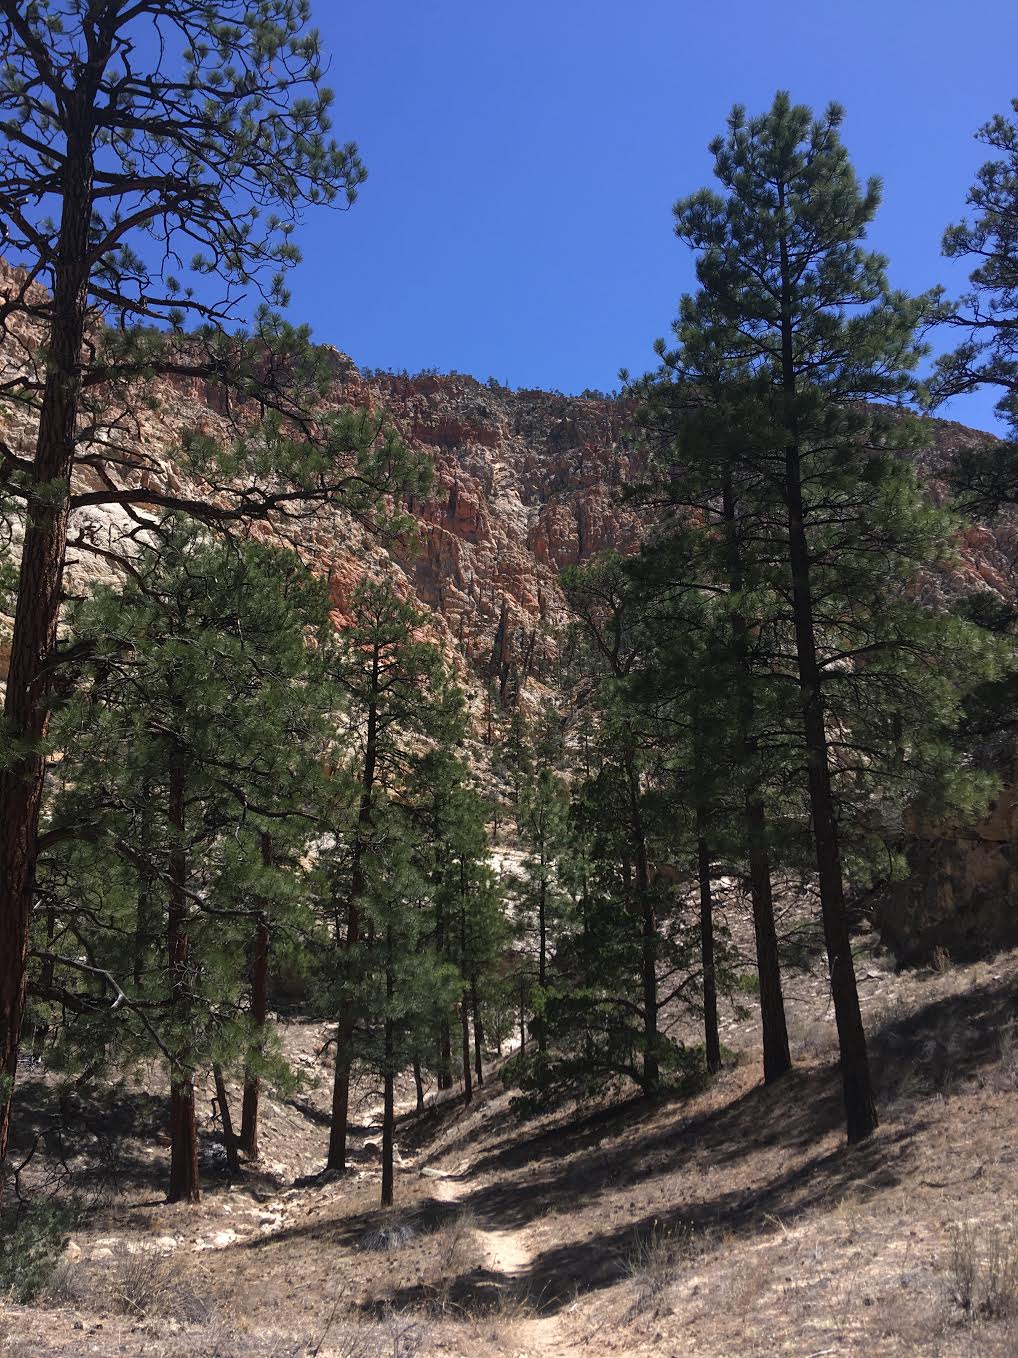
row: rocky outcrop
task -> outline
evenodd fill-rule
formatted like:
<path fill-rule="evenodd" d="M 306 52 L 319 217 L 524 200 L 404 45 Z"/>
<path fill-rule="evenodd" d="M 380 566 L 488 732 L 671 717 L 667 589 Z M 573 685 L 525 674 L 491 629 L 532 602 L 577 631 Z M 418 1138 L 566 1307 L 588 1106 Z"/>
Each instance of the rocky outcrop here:
<path fill-rule="evenodd" d="M 496 652 L 511 681 L 520 682 L 525 667 L 536 680 L 548 676 L 565 612 L 558 574 L 564 565 L 582 561 L 609 547 L 631 552 L 645 527 L 640 513 L 622 503 L 622 486 L 636 474 L 640 462 L 626 429 L 627 412 L 620 402 L 563 397 L 545 392 L 513 392 L 462 376 L 406 378 L 382 377 L 372 379 L 372 398 L 385 404 L 405 436 L 434 459 L 435 483 L 429 500 L 413 507 L 422 526 L 417 554 L 395 558 L 419 599 L 441 617 L 468 664 L 480 678 L 497 677 Z"/>
<path fill-rule="evenodd" d="M 909 873 L 896 887 L 879 912 L 879 925 L 884 938 L 903 962 L 912 963 L 929 960 L 939 948 L 958 961 L 985 955 L 1018 944 L 1018 787 L 1005 786 L 984 822 L 973 826 L 917 827 L 907 846 Z"/>
<path fill-rule="evenodd" d="M 434 487 L 426 500 L 407 505 L 419 523 L 417 541 L 388 547 L 338 513 L 323 513 L 298 528 L 259 524 L 255 532 L 285 539 L 329 582 L 340 625 L 351 593 L 361 575 L 387 573 L 407 596 L 416 597 L 428 612 L 434 634 L 477 687 L 492 681 L 504 690 L 552 680 L 565 606 L 558 575 L 563 566 L 582 562 L 609 548 L 631 553 L 647 527 L 648 515 L 625 500 L 623 491 L 641 477 L 641 457 L 631 431 L 632 412 L 625 398 L 575 397 L 535 390 L 516 391 L 461 375 L 362 375 L 348 356 L 327 348 L 333 378 L 332 401 L 388 411 L 408 444 L 429 454 L 434 467 Z M 134 480 L 176 492 L 188 492 L 174 454 L 186 429 L 228 437 L 229 394 L 212 382 L 147 382 L 117 438 L 135 446 L 113 478 L 122 485 Z M 921 583 L 920 591 L 932 604 L 957 591 L 983 587 L 1013 598 L 1013 564 L 1018 555 L 1018 534 L 1008 527 L 989 530 L 973 525 L 963 535 L 957 556 Z M 68 583 L 72 590 L 87 589 L 95 579 L 116 578 L 103 550 L 136 527 L 125 510 L 107 506 L 80 512 L 71 527 Z M 988 437 L 958 425 L 934 421 L 920 467 L 935 495 L 942 466 L 954 451 Z M 0 407 L 0 433 L 16 454 L 31 456 L 35 430 L 25 412 Z M 38 341 L 26 331 L 11 331 L 0 351 L 0 376 L 38 360 Z M 0 295 L 16 281 L 16 275 L 0 260 Z M 98 489 L 95 472 L 81 468 L 78 488 Z M 0 679 L 5 669 L 4 630 L 0 618 Z"/>

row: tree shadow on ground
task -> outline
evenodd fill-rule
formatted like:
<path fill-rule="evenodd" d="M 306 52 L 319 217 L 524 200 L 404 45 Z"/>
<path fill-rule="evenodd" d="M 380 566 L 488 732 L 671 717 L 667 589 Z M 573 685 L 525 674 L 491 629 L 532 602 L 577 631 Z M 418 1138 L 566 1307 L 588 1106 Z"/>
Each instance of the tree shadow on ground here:
<path fill-rule="evenodd" d="M 350 1215 L 291 1226 L 283 1230 L 244 1241 L 241 1247 L 246 1250 L 259 1251 L 295 1240 L 312 1240 L 326 1246 L 337 1246 L 351 1250 L 384 1251 L 390 1248 L 399 1248 L 401 1243 L 432 1235 L 442 1230 L 462 1215 L 463 1203 L 426 1198 L 402 1207 L 391 1208 L 373 1207 Z M 301 1181 L 304 1186 L 312 1186 L 312 1178 Z"/>
<path fill-rule="evenodd" d="M 989 1069 L 999 1064 L 1008 1040 L 1018 1047 L 1016 1003 L 1018 999 L 1018 977 L 1003 976 L 955 993 L 939 997 L 906 1015 L 889 1014 L 870 1034 L 871 1063 L 878 1092 L 887 1100 L 910 1096 L 919 1099 L 926 1095 L 944 1093 L 965 1082 L 983 1079 Z"/>
<path fill-rule="evenodd" d="M 434 1309 L 437 1304 L 468 1316 L 482 1316 L 508 1296 L 539 1314 L 555 1314 L 580 1294 L 607 1289 L 629 1276 L 638 1243 L 673 1234 L 705 1257 L 738 1238 L 778 1235 L 783 1220 L 807 1213 L 850 1192 L 869 1198 L 898 1185 L 910 1166 L 910 1131 L 880 1136 L 851 1152 L 840 1146 L 799 1161 L 748 1192 L 738 1189 L 661 1210 L 647 1211 L 607 1230 L 553 1245 L 536 1256 L 525 1270 L 511 1276 L 476 1266 L 445 1282 L 440 1290 L 427 1283 L 401 1287 L 372 1298 L 367 1309 L 381 1314 L 392 1308 Z M 475 1213 L 480 1224 L 504 1231 L 542 1214 L 523 1204 L 536 1198 L 547 1208 L 569 1194 L 546 1181 L 514 1187 L 481 1188 L 461 1199 L 459 1206 Z"/>
<path fill-rule="evenodd" d="M 162 1202 L 169 1175 L 168 1115 L 167 1098 L 120 1086 L 112 1091 L 62 1085 L 30 1071 L 16 1086 L 16 1108 L 9 1161 L 30 1192 L 60 1182 L 86 1199 L 137 1191 L 152 1193 L 154 1203 Z M 253 1190 L 278 1191 L 281 1181 L 257 1164 L 246 1164 L 237 1176 L 228 1169 L 221 1134 L 203 1119 L 199 1129 L 199 1171 L 204 1186 L 242 1182 Z"/>
<path fill-rule="evenodd" d="M 457 1178 L 468 1189 L 458 1200 L 488 1230 L 521 1231 L 552 1212 L 567 1217 L 676 1169 L 677 1158 L 722 1172 L 758 1152 L 769 1172 L 761 1182 L 635 1214 L 619 1225 L 557 1244 L 539 1254 L 523 1274 L 492 1279 L 491 1271 L 473 1268 L 450 1282 L 442 1298 L 465 1312 L 485 1311 L 494 1285 L 540 1311 L 554 1312 L 578 1292 L 599 1290 L 625 1278 L 636 1243 L 654 1231 L 678 1231 L 700 1242 L 706 1254 L 722 1239 L 765 1235 L 848 1194 L 864 1203 L 901 1184 L 915 1167 L 914 1140 L 925 1130 L 924 1100 L 965 1081 L 982 1081 L 1001 1057 L 1001 1029 L 1013 1023 L 1018 984 L 1009 976 L 934 999 L 915 1012 L 878 1021 L 870 1035 L 871 1060 L 878 1089 L 905 1091 L 911 1096 L 893 1124 L 856 1148 L 830 1141 L 841 1132 L 843 1115 L 838 1067 L 816 1066 L 795 1070 L 771 1086 L 758 1085 L 720 1108 L 662 1121 L 662 1105 L 639 1100 L 596 1111 L 514 1141 L 511 1130 Z M 432 1290 L 413 1287 L 395 1290 L 372 1305 L 424 1306 Z"/>

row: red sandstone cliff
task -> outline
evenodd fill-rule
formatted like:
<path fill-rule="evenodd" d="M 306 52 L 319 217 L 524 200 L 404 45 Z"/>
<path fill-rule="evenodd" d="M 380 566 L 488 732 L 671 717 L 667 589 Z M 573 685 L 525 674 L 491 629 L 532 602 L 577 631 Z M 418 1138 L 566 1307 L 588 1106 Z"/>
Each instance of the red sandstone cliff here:
<path fill-rule="evenodd" d="M 409 505 L 421 527 L 416 549 L 389 549 L 335 512 L 321 515 L 287 538 L 331 584 L 339 622 L 353 586 L 364 572 L 388 572 L 432 613 L 435 633 L 469 673 L 505 687 L 552 677 L 556 633 L 565 618 L 558 571 L 607 549 L 634 550 L 647 520 L 623 499 L 623 488 L 639 474 L 639 456 L 628 428 L 630 412 L 624 401 L 567 397 L 542 391 L 512 391 L 459 375 L 361 376 L 349 358 L 334 352 L 335 402 L 387 408 L 406 441 L 430 455 L 436 472 L 429 499 Z M 173 453 L 185 428 L 215 433 L 223 420 L 224 393 L 204 382 L 151 385 L 126 438 L 145 459 L 145 470 L 118 472 L 122 484 L 136 478 L 177 491 L 186 489 Z M 970 525 L 960 537 L 958 558 L 922 583 L 921 592 L 932 601 L 946 592 L 983 587 L 1013 598 L 1018 538 L 1013 528 Z M 70 540 L 112 545 L 131 522 L 122 509 L 104 507 L 77 514 Z M 936 493 L 936 476 L 952 450 L 989 437 L 937 420 L 921 468 Z M 32 456 L 34 433 L 30 421 L 0 408 L 0 431 L 16 453 Z M 71 551 L 70 583 L 87 587 L 89 580 L 110 573 L 103 557 L 78 548 Z M 24 362 L 31 336 L 0 349 L 0 373 Z M 80 469 L 79 483 L 94 488 L 95 473 Z M 6 659 L 0 630 L 0 679 Z M 0 261 L 0 292 L 8 271 Z"/>

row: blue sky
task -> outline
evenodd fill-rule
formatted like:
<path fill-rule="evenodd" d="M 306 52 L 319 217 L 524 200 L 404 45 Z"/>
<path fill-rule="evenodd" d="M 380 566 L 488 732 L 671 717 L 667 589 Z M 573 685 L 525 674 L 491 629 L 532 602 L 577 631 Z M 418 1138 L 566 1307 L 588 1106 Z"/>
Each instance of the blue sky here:
<path fill-rule="evenodd" d="M 523 386 L 613 388 L 620 366 L 638 373 L 653 365 L 652 341 L 667 332 L 679 295 L 693 284 L 690 256 L 671 233 L 671 203 L 711 179 L 708 145 L 735 101 L 761 112 L 779 87 L 818 109 L 833 98 L 847 107 L 844 136 L 860 176 L 878 174 L 886 197 L 869 239 L 890 257 L 893 283 L 915 291 L 940 281 L 959 291 L 966 273 L 939 256 L 943 228 L 963 213 L 965 192 L 983 155 L 972 134 L 1018 92 L 1018 5 L 1006 0 L 963 6 L 939 0 L 632 0 L 626 5 L 599 0 L 382 0 L 362 4 L 317 0 L 312 9 L 331 56 L 337 135 L 357 140 L 370 175 L 350 212 L 310 213 L 299 236 L 306 260 L 292 277 L 293 314 L 364 366 L 454 369 Z M 993 428 L 992 393 L 956 401 L 948 416 Z"/>

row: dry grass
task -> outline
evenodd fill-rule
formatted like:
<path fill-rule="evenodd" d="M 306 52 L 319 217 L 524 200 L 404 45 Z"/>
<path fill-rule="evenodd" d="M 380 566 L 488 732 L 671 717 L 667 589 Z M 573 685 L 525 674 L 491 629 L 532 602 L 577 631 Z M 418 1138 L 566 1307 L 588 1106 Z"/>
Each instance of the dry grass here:
<path fill-rule="evenodd" d="M 362 1248 L 368 1251 L 386 1253 L 406 1247 L 415 1239 L 418 1233 L 414 1222 L 400 1208 L 390 1212 L 383 1220 L 372 1223 L 363 1237 Z"/>
<path fill-rule="evenodd" d="M 425 1353 L 430 1331 L 419 1316 L 409 1311 L 393 1311 L 377 1322 L 369 1322 L 359 1318 L 349 1318 L 329 1324 L 321 1336 L 304 1350 L 309 1358 L 376 1358 L 417 1358 Z"/>
<path fill-rule="evenodd" d="M 65 1261 L 59 1265 L 49 1286 L 49 1299 L 59 1305 L 72 1305 L 85 1311 L 127 1316 L 136 1319 L 161 1318 L 201 1325 L 211 1324 L 217 1310 L 207 1291 L 207 1280 L 195 1265 L 174 1255 L 167 1256 L 148 1250 L 127 1251 L 121 1248 L 113 1259 L 95 1263 Z"/>
<path fill-rule="evenodd" d="M 968 1222 L 957 1225 L 952 1229 L 949 1272 L 957 1305 L 971 1319 L 1007 1320 L 1018 1316 L 1018 1206 L 1012 1206 L 1007 1220 L 997 1225 L 980 1222 Z"/>
<path fill-rule="evenodd" d="M 457 1208 L 451 1218 L 432 1235 L 434 1274 L 434 1310 L 440 1315 L 462 1314 L 463 1302 L 455 1299 L 456 1285 L 462 1277 L 478 1267 L 482 1254 L 477 1234 L 476 1219 L 469 1209 Z"/>
<path fill-rule="evenodd" d="M 0 1309 L 0 1354 L 5 1358 L 33 1358 L 34 1351 L 26 1337 L 18 1334 L 11 1316 L 4 1309 Z"/>
<path fill-rule="evenodd" d="M 625 1273 L 636 1293 L 625 1315 L 627 1323 L 646 1317 L 656 1318 L 668 1311 L 667 1297 L 672 1287 L 690 1266 L 702 1260 L 710 1250 L 709 1233 L 699 1230 L 691 1223 L 676 1222 L 665 1226 L 655 1220 L 649 1231 L 638 1233 L 625 1261 Z"/>
<path fill-rule="evenodd" d="M 486 1358 L 611 1352 L 649 1358 L 830 1354 L 855 1358 L 1011 1358 L 1018 1353 L 1018 1218 L 1000 1207 L 1018 1199 L 1018 957 L 1017 952 L 982 963 L 895 974 L 883 956 L 860 962 L 860 985 L 883 1126 L 864 1146 L 846 1149 L 827 978 L 802 972 L 789 976 L 789 1016 L 797 1068 L 772 1087 L 760 1083 L 757 1020 L 729 1017 L 725 1038 L 744 1058 L 695 1099 L 566 1108 L 521 1122 L 496 1082 L 488 1081 L 469 1111 L 452 1101 L 401 1127 L 401 1151 L 455 1179 L 455 1205 L 410 1164 L 397 1179 L 397 1209 L 379 1211 L 377 1165 L 354 1155 L 355 1172 L 343 1180 L 299 1178 L 304 1165 L 320 1164 L 328 1126 L 288 1105 L 266 1121 L 267 1152 L 287 1137 L 289 1174 L 226 1187 L 212 1183 L 198 1209 L 167 1208 L 141 1183 L 78 1231 L 85 1263 L 61 1268 L 64 1312 L 19 1312 L 0 1344 L 2 1358 L 138 1355 L 153 1358 L 298 1358 L 320 1346 L 319 1358 L 420 1358 L 426 1353 Z M 167 1316 L 190 1288 L 200 1303 L 176 1335 Z M 167 1235 L 177 1242 L 169 1259 L 128 1251 Z M 102 1265 L 86 1261 L 116 1237 L 126 1248 Z M 52 1329 L 52 1342 L 24 1343 L 37 1322 Z M 238 1235 L 225 1249 L 208 1245 L 226 1227 Z M 85 1319 L 85 1336 L 69 1330 L 74 1311 Z M 335 1305 L 337 1277 L 348 1291 Z"/>

